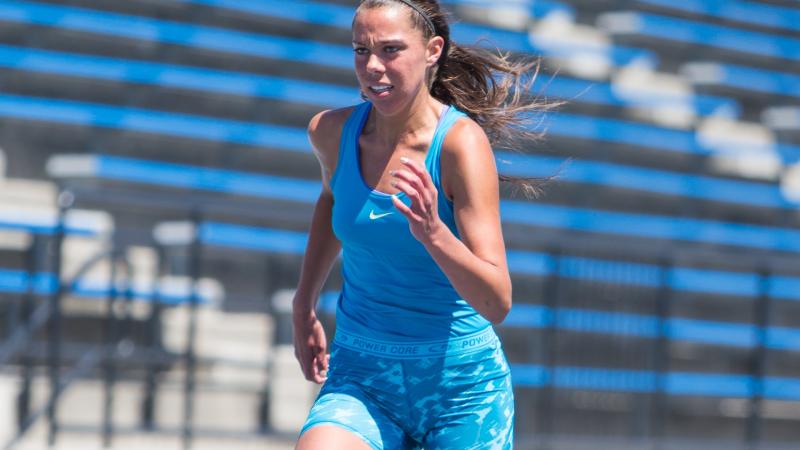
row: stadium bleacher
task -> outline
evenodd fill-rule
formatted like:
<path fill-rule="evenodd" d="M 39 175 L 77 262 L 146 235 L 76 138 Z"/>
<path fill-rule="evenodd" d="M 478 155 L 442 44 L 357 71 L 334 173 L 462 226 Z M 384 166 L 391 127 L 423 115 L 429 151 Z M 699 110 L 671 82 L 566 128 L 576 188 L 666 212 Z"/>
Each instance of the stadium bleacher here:
<path fill-rule="evenodd" d="M 452 0 L 444 3 L 464 20 L 453 27 L 454 38 L 468 44 L 487 36 L 489 47 L 544 57 L 543 68 L 531 94 L 568 101 L 561 111 L 550 113 L 539 123 L 546 137 L 523 154 L 497 149 L 498 170 L 508 176 L 559 176 L 542 199 L 502 198 L 501 210 L 515 290 L 515 307 L 499 330 L 511 361 L 518 399 L 518 437 L 523 449 L 540 434 L 742 440 L 748 426 L 750 402 L 765 401 L 760 418 L 765 440 L 793 442 L 798 418 L 784 411 L 800 402 L 800 324 L 794 319 L 800 311 L 800 225 L 796 201 L 779 179 L 800 161 L 800 143 L 782 121 L 776 127 L 775 108 L 797 108 L 800 34 L 794 3 L 702 0 L 688 2 L 587 0 L 491 2 Z M 0 144 L 9 155 L 11 176 L 54 180 L 76 194 L 78 206 L 109 211 L 137 245 L 149 245 L 154 225 L 202 213 L 197 236 L 204 249 L 204 273 L 226 286 L 222 308 L 257 310 L 256 303 L 278 287 L 292 287 L 302 252 L 311 206 L 319 192 L 318 172 L 303 127 L 313 112 L 359 102 L 352 70 L 349 30 L 355 0 L 278 2 L 271 0 L 184 0 L 167 2 L 86 0 L 6 1 L 0 3 Z M 0 261 L 0 291 L 17 295 L 33 281 L 42 296 L 51 291 L 54 275 L 44 270 L 33 276 Z M 739 152 L 777 160 L 775 176 L 757 177 L 721 168 L 715 161 Z M 664 90 L 625 90 L 632 69 L 671 78 L 679 88 Z M 585 27 L 609 42 L 599 46 L 550 38 L 545 27 Z M 21 220 L 18 214 L 0 209 L 0 228 L 52 233 L 53 219 Z M 762 139 L 710 139 L 707 129 L 724 118 L 731 129 L 757 127 Z M 580 70 L 560 73 L 561 63 L 607 61 L 609 70 L 583 79 Z M 107 283 L 88 282 L 74 286 L 86 298 L 107 295 Z M 662 122 L 657 116 L 688 111 L 684 121 Z M 320 305 L 329 312 L 338 294 L 329 290 Z M 154 293 L 144 288 L 135 297 L 148 301 Z M 237 258 L 216 259 L 222 250 Z M 768 300 L 769 314 L 758 309 Z M 77 224 L 69 233 L 86 232 Z"/>

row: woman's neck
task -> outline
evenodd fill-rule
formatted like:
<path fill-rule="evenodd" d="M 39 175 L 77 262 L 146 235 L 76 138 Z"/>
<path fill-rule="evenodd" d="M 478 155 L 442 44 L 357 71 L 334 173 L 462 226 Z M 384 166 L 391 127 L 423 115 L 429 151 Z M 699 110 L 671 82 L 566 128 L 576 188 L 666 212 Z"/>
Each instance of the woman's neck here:
<path fill-rule="evenodd" d="M 428 131 L 438 122 L 443 106 L 443 104 L 433 97 L 426 91 L 422 91 L 406 108 L 391 116 L 384 116 L 374 108 L 370 118 L 371 124 L 367 123 L 368 130 L 375 133 L 379 143 L 389 148 L 392 148 L 403 142 Z"/>

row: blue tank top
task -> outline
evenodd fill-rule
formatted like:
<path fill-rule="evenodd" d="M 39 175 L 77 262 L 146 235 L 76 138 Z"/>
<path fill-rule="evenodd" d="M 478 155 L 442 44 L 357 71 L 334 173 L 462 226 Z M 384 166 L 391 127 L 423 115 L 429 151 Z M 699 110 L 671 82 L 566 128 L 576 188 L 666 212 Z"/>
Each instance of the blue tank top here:
<path fill-rule="evenodd" d="M 388 339 L 429 340 L 463 336 L 485 329 L 491 324 L 476 312 L 455 290 L 445 275 L 421 243 L 411 234 L 407 220 L 392 204 L 391 195 L 369 188 L 361 174 L 358 141 L 372 105 L 368 102 L 356 106 L 343 127 L 338 162 L 330 183 L 334 198 L 332 224 L 334 233 L 342 244 L 342 264 L 343 286 L 337 303 L 336 326 L 351 333 Z M 465 114 L 449 106 L 440 119 L 425 159 L 425 164 L 438 191 L 438 214 L 455 236 L 459 236 L 455 222 L 452 202 L 445 197 L 440 180 L 440 156 L 442 143 L 449 128 Z M 404 193 L 398 193 L 399 198 L 409 206 L 411 201 Z"/>

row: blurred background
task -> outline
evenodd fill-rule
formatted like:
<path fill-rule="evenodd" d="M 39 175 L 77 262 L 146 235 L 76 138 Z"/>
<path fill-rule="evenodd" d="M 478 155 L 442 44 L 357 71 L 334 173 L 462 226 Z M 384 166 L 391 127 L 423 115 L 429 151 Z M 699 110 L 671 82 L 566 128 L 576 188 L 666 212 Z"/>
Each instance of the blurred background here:
<path fill-rule="evenodd" d="M 319 182 L 319 170 L 304 131 L 314 112 L 360 102 L 352 65 L 350 24 L 357 0 L 0 0 L 0 444 L 5 448 L 263 448 L 290 449 L 316 392 L 301 376 L 290 346 L 289 308 Z M 528 200 L 504 188 L 501 209 L 514 287 L 514 306 L 507 320 L 497 327 L 512 366 L 516 400 L 516 448 L 550 450 L 698 449 L 800 449 L 800 2 L 793 0 L 446 0 L 456 41 L 542 58 L 542 69 L 529 95 L 567 104 L 541 118 L 542 141 L 525 143 L 520 154 L 496 147 L 499 172 L 511 176 L 559 176 L 541 198 Z M 329 334 L 340 278 L 336 267 L 319 303 Z"/>

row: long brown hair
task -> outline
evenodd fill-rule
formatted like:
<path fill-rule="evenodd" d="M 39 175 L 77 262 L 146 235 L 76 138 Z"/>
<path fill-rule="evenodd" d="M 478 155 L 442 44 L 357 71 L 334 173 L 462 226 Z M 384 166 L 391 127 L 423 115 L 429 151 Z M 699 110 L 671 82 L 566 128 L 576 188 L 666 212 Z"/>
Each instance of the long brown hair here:
<path fill-rule="evenodd" d="M 429 79 L 429 88 L 431 95 L 443 103 L 457 107 L 480 125 L 486 133 L 493 147 L 498 146 L 518 151 L 523 143 L 541 139 L 543 132 L 536 129 L 544 112 L 561 104 L 554 102 L 544 102 L 528 94 L 540 69 L 540 60 L 532 58 L 512 58 L 510 53 L 494 52 L 474 47 L 467 48 L 456 44 L 450 37 L 450 28 L 448 16 L 441 8 L 437 0 L 363 0 L 357 10 L 402 5 L 408 7 L 415 28 L 421 31 L 426 40 L 438 35 L 445 39 L 442 54 Z M 499 176 L 500 181 L 511 183 L 516 190 L 521 190 L 527 197 L 534 197 L 541 193 L 542 186 L 553 178 Z M 414 7 L 409 7 L 408 3 L 413 3 Z"/>

